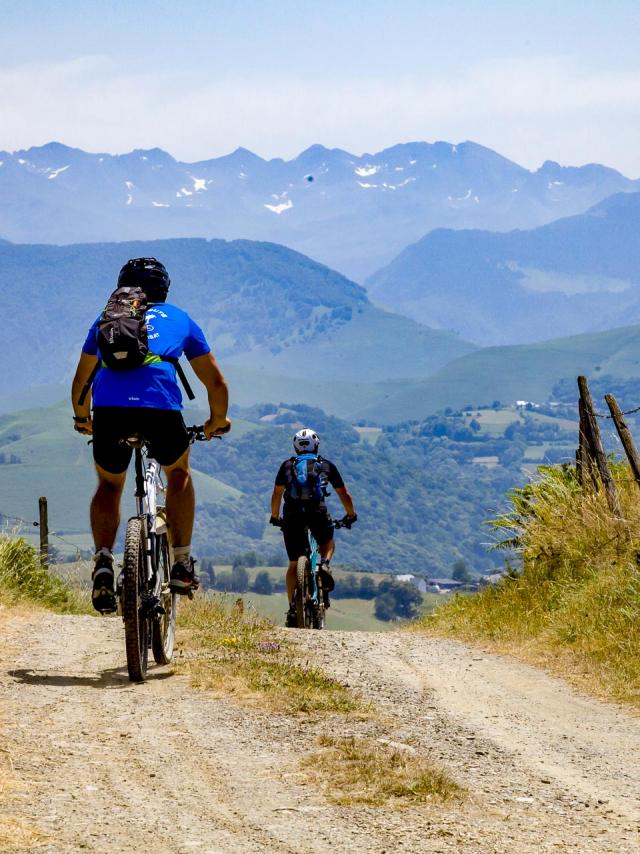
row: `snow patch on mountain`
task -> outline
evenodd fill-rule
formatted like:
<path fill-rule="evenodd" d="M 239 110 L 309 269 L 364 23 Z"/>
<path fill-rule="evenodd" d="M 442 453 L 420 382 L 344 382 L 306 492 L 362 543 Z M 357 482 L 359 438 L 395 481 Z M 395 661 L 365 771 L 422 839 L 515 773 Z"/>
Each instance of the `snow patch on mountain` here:
<path fill-rule="evenodd" d="M 264 207 L 273 212 L 277 214 L 280 214 L 287 210 L 291 209 L 294 205 L 292 200 L 288 199 L 285 203 L 275 204 L 277 205 L 264 204 Z"/>
<path fill-rule="evenodd" d="M 54 170 L 50 171 L 47 177 L 50 180 L 57 178 L 59 174 L 60 174 L 71 167 L 67 165 Z M 49 171 L 48 169 L 44 171 Z"/>
<path fill-rule="evenodd" d="M 355 174 L 361 177 L 368 177 L 374 175 L 382 168 L 378 165 L 368 165 L 364 167 L 359 167 L 354 170 Z"/>

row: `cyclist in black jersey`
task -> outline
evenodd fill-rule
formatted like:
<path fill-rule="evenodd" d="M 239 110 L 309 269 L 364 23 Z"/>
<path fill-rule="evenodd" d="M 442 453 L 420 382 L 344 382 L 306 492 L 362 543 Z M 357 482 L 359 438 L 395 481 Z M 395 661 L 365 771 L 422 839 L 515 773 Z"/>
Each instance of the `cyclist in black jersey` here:
<path fill-rule="evenodd" d="M 270 523 L 282 528 L 289 563 L 286 578 L 289 607 L 286 624 L 296 626 L 293 600 L 296 587 L 296 567 L 298 558 L 306 552 L 308 545 L 306 529 L 310 530 L 319 546 L 325 593 L 325 606 L 329 607 L 328 592 L 334 585 L 330 573 L 330 561 L 335 551 L 334 528 L 325 503 L 328 485 L 332 486 L 341 502 L 346 514 L 343 520 L 345 527 L 349 527 L 358 520 L 353 500 L 336 466 L 331 461 L 318 456 L 319 436 L 310 428 L 304 428 L 296 433 L 292 440 L 296 454 L 282 463 L 276 476 L 271 502 L 271 514 Z M 301 465 L 303 477 L 308 476 L 302 488 L 299 481 Z M 280 508 L 284 497 L 283 514 L 280 518 Z"/>

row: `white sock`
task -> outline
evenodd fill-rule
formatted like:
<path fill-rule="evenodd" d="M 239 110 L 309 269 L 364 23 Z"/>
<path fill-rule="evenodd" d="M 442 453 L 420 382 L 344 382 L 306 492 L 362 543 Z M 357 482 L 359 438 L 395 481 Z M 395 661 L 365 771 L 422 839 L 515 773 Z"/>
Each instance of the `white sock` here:
<path fill-rule="evenodd" d="M 103 548 L 98 549 L 94 555 L 93 560 L 97 562 L 102 555 L 110 559 L 114 558 L 113 557 L 111 549 L 105 547 L 101 547 Z"/>
<path fill-rule="evenodd" d="M 191 546 L 190 544 L 185 546 L 174 547 L 174 558 L 175 562 L 180 562 L 188 565 L 190 556 Z"/>

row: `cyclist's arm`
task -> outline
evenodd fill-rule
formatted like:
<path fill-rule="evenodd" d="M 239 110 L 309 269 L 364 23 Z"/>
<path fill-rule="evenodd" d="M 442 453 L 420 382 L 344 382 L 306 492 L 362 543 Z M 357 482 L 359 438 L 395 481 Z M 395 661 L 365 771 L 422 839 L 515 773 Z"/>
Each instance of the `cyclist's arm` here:
<path fill-rule="evenodd" d="M 98 360 L 98 356 L 82 352 L 80 357 L 72 383 L 71 399 L 75 417 L 90 417 L 91 403 L 91 391 L 89 391 L 81 406 L 78 402 L 85 385 L 89 378 Z"/>
<path fill-rule="evenodd" d="M 345 486 L 341 486 L 343 487 L 335 488 L 335 491 L 339 498 L 348 516 L 355 516 L 355 509 L 351 495 Z"/>
<path fill-rule="evenodd" d="M 274 487 L 271 500 L 271 515 L 275 517 L 279 516 L 282 499 L 283 495 L 285 491 L 285 486 L 277 485 L 277 483 Z"/>
<path fill-rule="evenodd" d="M 231 423 L 227 417 L 228 401 L 228 388 L 223 375 L 211 352 L 191 359 L 190 363 L 196 375 L 206 388 L 210 410 L 210 417 L 206 422 L 204 432 L 209 438 L 216 432 L 227 432 L 230 428 Z"/>

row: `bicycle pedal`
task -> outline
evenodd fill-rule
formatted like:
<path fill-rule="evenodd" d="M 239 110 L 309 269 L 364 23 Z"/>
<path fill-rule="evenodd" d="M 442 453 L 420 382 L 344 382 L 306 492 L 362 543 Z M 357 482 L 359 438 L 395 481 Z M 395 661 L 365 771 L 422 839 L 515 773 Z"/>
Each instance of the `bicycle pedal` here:
<path fill-rule="evenodd" d="M 141 609 L 144 615 L 148 618 L 158 617 L 165 614 L 166 612 L 159 599 L 154 593 L 144 593 L 141 597 Z"/>

